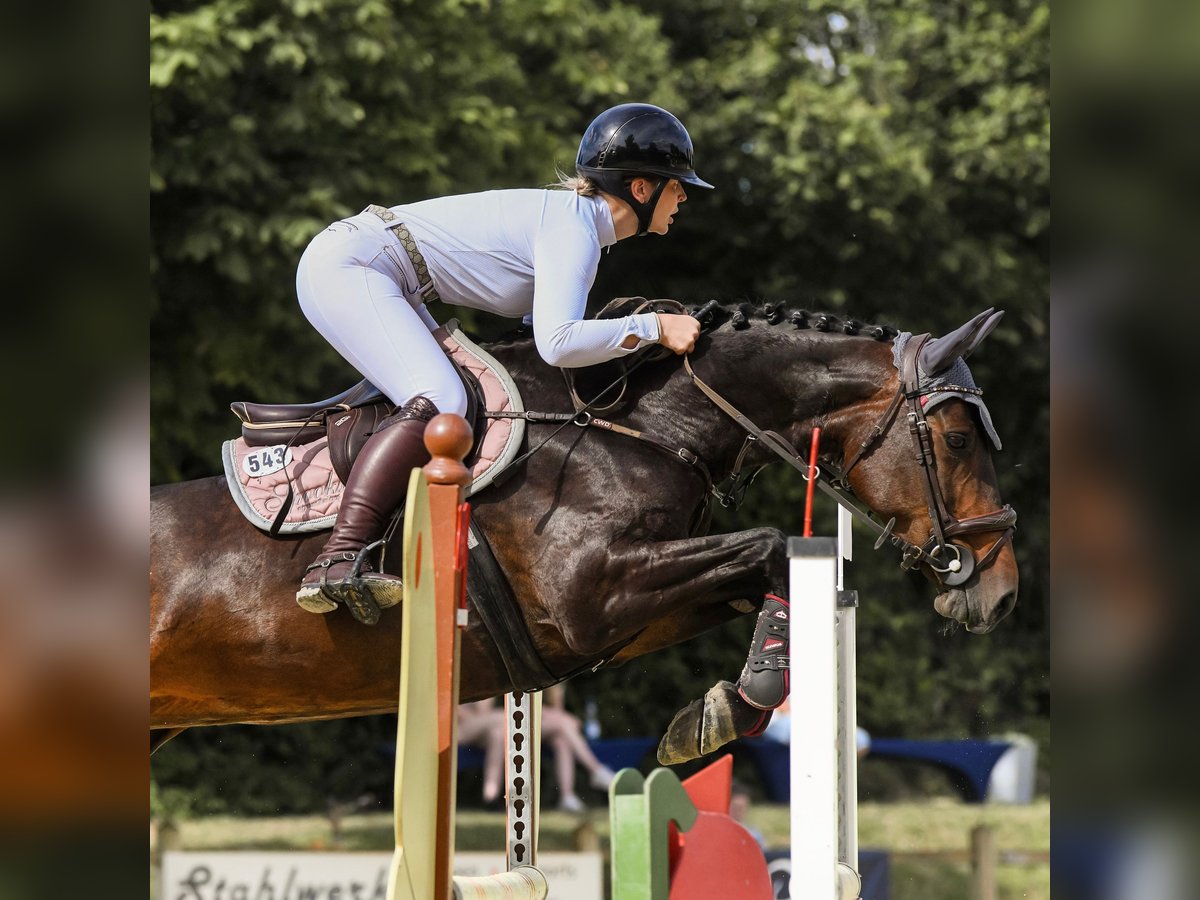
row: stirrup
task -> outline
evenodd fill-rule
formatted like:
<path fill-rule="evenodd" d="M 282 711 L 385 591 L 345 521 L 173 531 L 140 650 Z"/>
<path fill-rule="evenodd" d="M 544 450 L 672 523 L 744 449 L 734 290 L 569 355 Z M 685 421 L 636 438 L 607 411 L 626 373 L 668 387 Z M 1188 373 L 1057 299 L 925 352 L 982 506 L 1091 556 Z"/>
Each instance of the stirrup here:
<path fill-rule="evenodd" d="M 357 552 L 342 551 L 315 561 L 306 568 L 306 574 L 316 569 L 322 569 L 320 584 L 302 584 L 296 595 L 298 605 L 312 613 L 327 613 L 333 611 L 339 603 L 346 605 L 355 619 L 363 624 L 374 625 L 379 621 L 381 608 L 399 603 L 400 590 L 388 584 L 393 578 L 378 575 L 373 579 L 368 560 L 369 554 L 385 545 L 385 541 L 379 540 L 366 545 Z M 336 580 L 329 580 L 328 571 L 332 566 L 351 562 L 350 571 Z M 372 590 L 371 580 L 380 582 L 391 590 Z M 374 598 L 378 593 L 385 603 L 380 603 Z"/>
<path fill-rule="evenodd" d="M 355 619 L 362 624 L 370 626 L 375 624 L 379 621 L 381 614 L 380 608 L 374 600 L 363 579 L 359 578 L 348 578 L 334 586 L 339 601 L 345 604 Z"/>
<path fill-rule="evenodd" d="M 346 605 L 354 618 L 364 625 L 375 625 L 381 616 L 380 606 L 375 599 L 366 578 L 372 574 L 367 557 L 375 550 L 386 545 L 382 539 L 365 545 L 356 553 L 342 551 L 340 558 L 332 557 L 317 564 L 327 569 L 332 562 L 352 562 L 350 570 L 344 577 L 332 582 L 327 580 L 327 571 L 322 574 L 321 591 L 329 600 Z"/>
<path fill-rule="evenodd" d="M 331 612 L 337 608 L 338 598 L 326 590 L 328 569 L 331 565 L 355 560 L 355 555 L 344 552 L 310 563 L 305 570 L 305 575 L 316 569 L 323 569 L 320 582 L 312 584 L 302 583 L 296 594 L 297 605 L 311 613 L 320 614 Z"/>
<path fill-rule="evenodd" d="M 403 584 L 401 578 L 382 571 L 382 551 L 386 550 L 387 540 L 384 538 L 371 543 L 360 551 L 360 559 L 355 566 L 361 567 L 365 560 L 365 555 L 377 548 L 381 548 L 379 571 L 369 570 L 363 573 L 358 580 L 380 610 L 400 604 L 403 598 Z"/>

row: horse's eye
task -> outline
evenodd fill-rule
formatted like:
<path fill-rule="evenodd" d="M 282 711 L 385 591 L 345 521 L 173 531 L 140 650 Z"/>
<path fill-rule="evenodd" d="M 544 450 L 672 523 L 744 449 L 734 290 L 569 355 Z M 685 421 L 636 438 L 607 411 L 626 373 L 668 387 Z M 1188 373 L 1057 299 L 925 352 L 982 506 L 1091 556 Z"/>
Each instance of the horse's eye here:
<path fill-rule="evenodd" d="M 946 442 L 951 449 L 960 450 L 966 449 L 968 442 L 966 437 L 959 433 L 952 432 L 945 435 Z"/>

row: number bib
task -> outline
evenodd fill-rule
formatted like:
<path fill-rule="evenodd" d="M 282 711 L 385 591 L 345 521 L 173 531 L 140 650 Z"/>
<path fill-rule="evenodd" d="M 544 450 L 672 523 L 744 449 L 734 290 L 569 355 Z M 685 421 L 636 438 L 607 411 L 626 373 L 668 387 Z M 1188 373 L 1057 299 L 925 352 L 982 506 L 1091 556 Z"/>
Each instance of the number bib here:
<path fill-rule="evenodd" d="M 242 458 L 241 463 L 244 474 L 250 478 L 260 478 L 282 470 L 293 461 L 293 449 L 281 444 L 272 446 L 254 448 Z"/>

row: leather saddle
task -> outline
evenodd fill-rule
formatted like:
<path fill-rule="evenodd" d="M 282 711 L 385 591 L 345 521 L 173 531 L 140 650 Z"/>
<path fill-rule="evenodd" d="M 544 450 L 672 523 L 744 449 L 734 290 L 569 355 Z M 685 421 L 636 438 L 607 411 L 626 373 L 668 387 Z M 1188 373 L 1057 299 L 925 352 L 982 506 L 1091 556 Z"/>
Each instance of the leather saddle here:
<path fill-rule="evenodd" d="M 270 404 L 239 401 L 231 404 L 231 409 L 240 420 L 242 437 L 248 446 L 257 447 L 284 445 L 289 447 L 305 445 L 328 435 L 330 461 L 340 480 L 345 483 L 358 453 L 382 420 L 394 412 L 397 408 L 381 391 L 366 379 L 344 391 L 322 401 L 292 404 Z M 465 462 L 470 467 L 479 448 L 487 425 L 482 387 L 477 377 L 451 358 L 466 390 L 469 405 L 465 417 L 471 425 L 474 435 L 473 447 Z"/>

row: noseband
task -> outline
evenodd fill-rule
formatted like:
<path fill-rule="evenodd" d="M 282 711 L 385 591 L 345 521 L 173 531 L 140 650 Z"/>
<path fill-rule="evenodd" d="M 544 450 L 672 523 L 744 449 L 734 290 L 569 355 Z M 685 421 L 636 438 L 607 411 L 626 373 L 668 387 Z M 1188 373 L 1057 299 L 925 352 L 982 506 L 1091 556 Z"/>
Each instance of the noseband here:
<path fill-rule="evenodd" d="M 921 404 L 922 395 L 933 391 L 921 389 L 917 363 L 920 350 L 931 335 L 925 334 L 909 340 L 900 365 L 900 384 L 887 410 L 871 429 L 842 471 L 826 460 L 823 465 L 833 476 L 827 481 L 818 470 L 817 487 L 835 499 L 843 507 L 878 534 L 875 550 L 888 542 L 901 551 L 901 568 L 908 570 L 924 565 L 944 587 L 955 587 L 967 582 L 976 570 L 987 567 L 1013 535 L 1018 515 L 1008 504 L 998 510 L 961 520 L 949 512 L 938 481 L 932 434 Z M 890 430 L 903 403 L 908 402 L 907 420 L 916 463 L 920 468 L 932 528 L 928 539 L 919 546 L 893 533 L 895 517 L 883 526 L 857 504 L 847 479 L 852 469 Z M 686 355 L 683 364 L 692 382 L 722 410 L 748 432 L 747 445 L 757 440 L 807 477 L 808 463 L 788 441 L 775 432 L 760 429 L 696 375 Z M 953 540 L 964 535 L 998 531 L 1002 533 L 978 559 L 968 543 Z M 945 385 L 937 386 L 938 393 L 975 393 L 977 389 Z"/>

